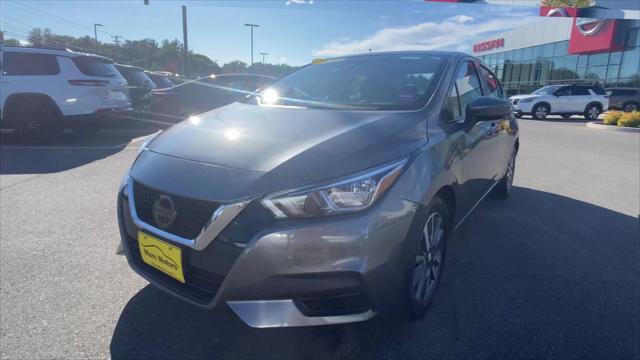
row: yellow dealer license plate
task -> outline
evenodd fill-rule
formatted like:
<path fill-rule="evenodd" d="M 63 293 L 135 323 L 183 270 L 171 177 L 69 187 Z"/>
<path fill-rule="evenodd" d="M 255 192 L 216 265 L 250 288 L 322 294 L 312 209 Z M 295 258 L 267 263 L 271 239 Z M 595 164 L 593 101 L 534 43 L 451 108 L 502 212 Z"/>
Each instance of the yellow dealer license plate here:
<path fill-rule="evenodd" d="M 138 241 L 141 257 L 145 263 L 185 284 L 185 282 L 182 265 L 182 257 L 180 248 L 160 240 L 143 232 L 138 232 Z"/>

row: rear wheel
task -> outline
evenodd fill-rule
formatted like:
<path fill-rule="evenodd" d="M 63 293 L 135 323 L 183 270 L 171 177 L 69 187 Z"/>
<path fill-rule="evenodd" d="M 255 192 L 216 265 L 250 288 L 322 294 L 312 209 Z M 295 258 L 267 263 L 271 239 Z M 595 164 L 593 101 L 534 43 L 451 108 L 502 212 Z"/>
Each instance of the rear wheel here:
<path fill-rule="evenodd" d="M 623 110 L 626 112 L 630 112 L 637 111 L 639 108 L 639 104 L 634 102 L 629 102 L 631 103 L 628 103 L 623 106 Z"/>
<path fill-rule="evenodd" d="M 590 120 L 592 121 L 597 120 L 602 110 L 600 106 L 596 104 L 589 104 L 585 109 L 584 113 L 584 117 L 586 120 Z"/>
<path fill-rule="evenodd" d="M 15 113 L 19 116 L 17 130 L 19 135 L 28 143 L 37 145 L 50 143 L 56 139 L 62 131 L 61 120 L 54 109 L 48 104 L 41 102 L 28 106 L 22 105 Z"/>
<path fill-rule="evenodd" d="M 449 214 L 448 209 L 444 201 L 437 196 L 432 202 L 427 213 L 426 220 L 422 232 L 416 241 L 418 241 L 413 265 L 408 277 L 408 307 L 409 313 L 412 319 L 420 318 L 425 312 L 435 296 L 436 290 L 441 277 L 445 256 L 446 244 L 449 228 Z"/>
<path fill-rule="evenodd" d="M 536 104 L 532 110 L 532 117 L 539 120 L 544 119 L 548 116 L 550 110 L 548 105 L 544 104 Z"/>

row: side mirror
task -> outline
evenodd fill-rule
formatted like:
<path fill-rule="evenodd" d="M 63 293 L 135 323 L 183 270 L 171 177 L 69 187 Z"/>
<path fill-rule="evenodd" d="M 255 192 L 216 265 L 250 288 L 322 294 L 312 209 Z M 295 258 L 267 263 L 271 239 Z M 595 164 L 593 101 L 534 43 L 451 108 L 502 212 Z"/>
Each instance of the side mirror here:
<path fill-rule="evenodd" d="M 511 111 L 511 103 L 507 100 L 491 97 L 484 96 L 475 99 L 472 103 L 467 105 L 466 110 L 466 116 L 465 123 L 472 124 L 481 121 L 489 121 L 502 119 L 508 117 Z"/>

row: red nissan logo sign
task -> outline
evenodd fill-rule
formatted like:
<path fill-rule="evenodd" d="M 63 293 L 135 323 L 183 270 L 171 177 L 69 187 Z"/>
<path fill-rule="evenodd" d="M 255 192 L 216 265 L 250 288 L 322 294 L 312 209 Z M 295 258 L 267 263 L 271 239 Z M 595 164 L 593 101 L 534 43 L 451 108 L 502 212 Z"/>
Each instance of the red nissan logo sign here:
<path fill-rule="evenodd" d="M 492 50 L 495 49 L 504 47 L 504 38 L 500 38 L 498 39 L 492 40 L 479 43 L 473 45 L 473 51 L 474 53 Z"/>

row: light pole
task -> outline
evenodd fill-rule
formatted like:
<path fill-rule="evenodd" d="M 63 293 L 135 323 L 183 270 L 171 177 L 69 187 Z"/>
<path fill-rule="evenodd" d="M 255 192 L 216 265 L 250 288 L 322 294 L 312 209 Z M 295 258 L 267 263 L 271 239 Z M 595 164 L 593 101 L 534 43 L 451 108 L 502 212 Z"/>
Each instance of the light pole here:
<path fill-rule="evenodd" d="M 258 54 L 262 55 L 262 62 L 264 65 L 265 61 L 265 56 L 269 54 L 265 52 L 261 52 Z"/>
<path fill-rule="evenodd" d="M 98 26 L 102 27 L 104 25 L 100 24 L 95 24 L 94 22 L 94 32 L 95 48 L 95 52 L 97 55 L 98 49 L 97 31 L 97 29 Z"/>
<path fill-rule="evenodd" d="M 253 65 L 253 31 L 254 27 L 259 27 L 259 25 L 257 24 L 245 24 L 244 26 L 250 27 L 251 31 L 251 65 Z"/>

